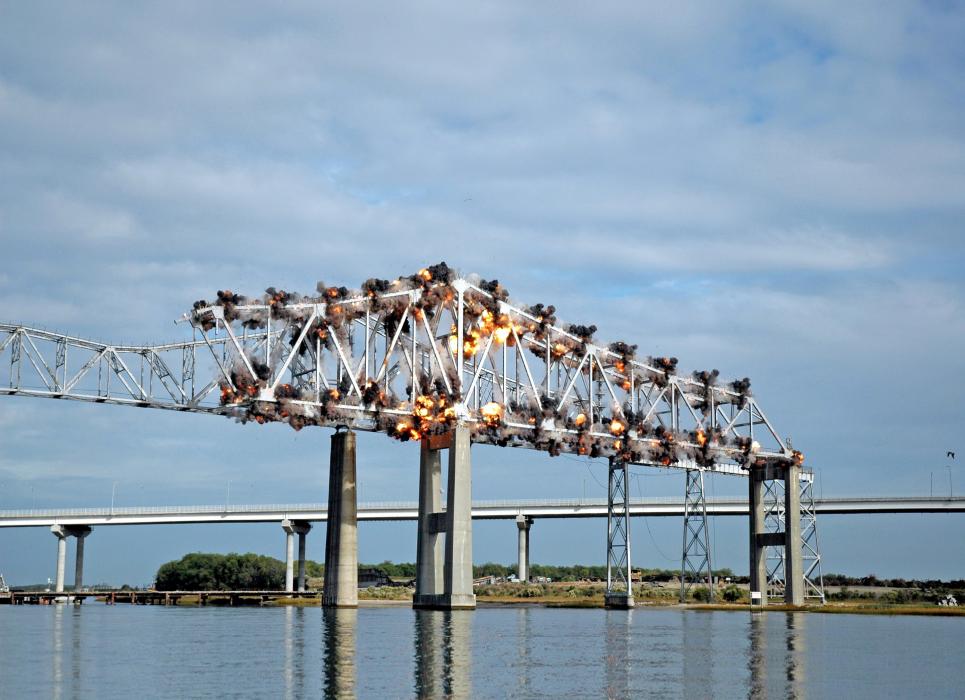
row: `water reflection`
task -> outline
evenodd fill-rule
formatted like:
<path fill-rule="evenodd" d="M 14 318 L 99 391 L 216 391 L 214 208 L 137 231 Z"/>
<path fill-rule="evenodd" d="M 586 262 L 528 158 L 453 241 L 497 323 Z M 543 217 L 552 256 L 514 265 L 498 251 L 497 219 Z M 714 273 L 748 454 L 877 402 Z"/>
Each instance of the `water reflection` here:
<path fill-rule="evenodd" d="M 56 699 L 67 697 L 80 697 L 83 679 L 82 648 L 81 640 L 84 635 L 84 620 L 81 606 L 56 605 L 51 607 L 52 622 L 51 627 L 51 696 Z"/>
<path fill-rule="evenodd" d="M 325 698 L 354 698 L 356 677 L 355 663 L 356 643 L 357 610 L 353 608 L 323 609 L 324 645 L 324 664 Z"/>
<path fill-rule="evenodd" d="M 758 613 L 751 613 L 750 628 L 750 651 L 748 665 L 750 676 L 749 697 L 754 699 L 771 697 L 800 698 L 806 697 L 806 673 L 805 666 L 806 644 L 806 613 L 797 612 L 784 614 L 780 626 L 775 624 L 780 613 Z M 771 654 L 767 653 L 770 640 Z M 769 670 L 775 673 L 769 677 Z M 777 669 L 783 672 L 778 676 Z"/>
<path fill-rule="evenodd" d="M 516 631 L 517 639 L 516 648 L 517 661 L 515 665 L 517 670 L 517 692 L 524 697 L 529 694 L 531 688 L 530 673 L 532 662 L 530 655 L 530 648 L 533 643 L 531 631 L 531 621 L 530 608 L 522 607 L 516 610 Z"/>
<path fill-rule="evenodd" d="M 442 614 L 435 611 L 415 610 L 415 673 L 414 684 L 417 697 L 431 698 L 441 696 L 441 676 L 439 672 L 441 668 L 443 625 Z"/>
<path fill-rule="evenodd" d="M 785 698 L 802 698 L 806 696 L 805 688 L 806 676 L 805 664 L 806 642 L 806 614 L 800 612 L 786 613 L 785 632 L 785 661 L 786 677 Z"/>
<path fill-rule="evenodd" d="M 299 698 L 305 696 L 305 679 L 304 664 L 305 642 L 305 608 L 286 605 L 284 612 L 284 662 L 283 673 L 286 698 Z"/>
<path fill-rule="evenodd" d="M 604 628 L 605 640 L 605 668 L 606 698 L 624 698 L 630 696 L 630 655 L 629 644 L 633 612 L 612 610 L 605 613 L 606 617 Z"/>
<path fill-rule="evenodd" d="M 65 612 L 65 606 L 57 605 L 53 611 L 52 634 L 52 652 L 51 656 L 52 666 L 52 697 L 58 700 L 63 696 L 63 632 Z"/>
<path fill-rule="evenodd" d="M 470 649 L 471 625 L 474 613 L 470 611 L 445 611 L 415 610 L 414 682 L 416 696 L 420 698 L 467 698 L 472 696 L 471 671 L 471 653 Z"/>
<path fill-rule="evenodd" d="M 684 696 L 690 698 L 712 697 L 714 693 L 713 675 L 714 671 L 714 615 L 695 611 L 681 611 L 683 631 L 682 637 L 683 679 Z"/>

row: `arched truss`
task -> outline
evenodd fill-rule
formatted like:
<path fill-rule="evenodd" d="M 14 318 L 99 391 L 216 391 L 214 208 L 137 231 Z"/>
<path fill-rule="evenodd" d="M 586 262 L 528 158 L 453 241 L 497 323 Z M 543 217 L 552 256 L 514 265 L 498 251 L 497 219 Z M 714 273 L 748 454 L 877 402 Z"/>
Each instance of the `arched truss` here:
<path fill-rule="evenodd" d="M 305 297 L 272 290 L 254 301 L 223 291 L 216 303 L 199 302 L 184 318 L 192 329 L 191 340 L 152 346 L 112 346 L 24 326 L 0 324 L 0 393 L 90 401 L 226 415 L 245 421 L 288 421 L 293 427 L 349 425 L 358 430 L 382 431 L 405 441 L 447 431 L 456 421 L 470 424 L 475 442 L 605 457 L 631 463 L 744 475 L 750 464 L 802 461 L 801 454 L 788 449 L 744 381 L 720 383 L 715 372 L 678 375 L 674 358 L 636 358 L 636 347 L 620 343 L 601 345 L 592 338 L 595 328 L 558 324 L 553 307 L 512 305 L 502 285 L 473 278 L 457 278 L 444 264 L 392 282 L 371 279 L 358 291 L 320 285 L 318 296 Z"/>

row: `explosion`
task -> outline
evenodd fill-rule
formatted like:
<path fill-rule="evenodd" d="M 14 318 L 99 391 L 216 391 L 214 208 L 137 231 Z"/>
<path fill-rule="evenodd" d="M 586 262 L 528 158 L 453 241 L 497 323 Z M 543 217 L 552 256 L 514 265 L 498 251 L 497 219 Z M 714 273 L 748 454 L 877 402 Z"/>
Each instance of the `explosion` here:
<path fill-rule="evenodd" d="M 502 422 L 504 410 L 502 405 L 496 402 L 490 402 L 481 407 L 480 412 L 485 424 L 490 427 L 498 427 Z"/>
<path fill-rule="evenodd" d="M 307 425 L 347 424 L 383 431 L 400 440 L 418 440 L 446 432 L 461 419 L 474 428 L 474 440 L 505 446 L 529 446 L 555 454 L 569 452 L 596 457 L 671 465 L 681 457 L 693 458 L 700 466 L 712 466 L 721 455 L 748 468 L 759 464 L 804 463 L 800 451 L 762 452 L 759 442 L 736 434 L 743 423 L 733 423 L 726 436 L 717 426 L 715 407 L 731 403 L 731 411 L 745 408 L 750 398 L 750 380 L 744 377 L 717 388 L 718 370 L 696 372 L 678 381 L 676 357 L 649 357 L 637 362 L 637 346 L 619 340 L 601 348 L 595 345 L 596 325 L 558 325 L 555 306 L 538 304 L 520 310 L 510 306 L 508 290 L 498 281 L 471 276 L 455 286 L 456 272 L 443 262 L 393 280 L 370 277 L 357 289 L 318 282 L 316 296 L 306 297 L 270 286 L 261 298 L 251 299 L 225 289 L 217 292 L 217 302 L 196 301 L 189 320 L 203 332 L 237 323 L 245 329 L 267 329 L 270 323 L 272 337 L 258 346 L 247 343 L 230 354 L 228 376 L 220 382 L 220 405 L 240 420 L 260 423 L 287 421 L 296 431 Z M 695 429 L 665 427 L 676 400 L 705 413 Z M 521 371 L 520 354 L 512 355 L 515 367 L 507 367 L 508 347 L 519 353 L 529 350 L 541 363 Z M 336 378 L 327 373 L 322 350 L 335 354 Z M 614 395 L 610 410 L 596 409 L 608 388 Z M 462 344 L 456 324 L 457 298 L 462 300 Z M 461 375 L 453 359 L 474 360 Z M 283 364 L 287 380 L 271 391 Z M 502 367 L 494 354 L 483 349 L 498 346 Z M 672 382 L 680 393 L 663 392 Z M 295 362 L 284 355 L 296 348 Z M 592 362 L 579 361 L 590 352 Z"/>

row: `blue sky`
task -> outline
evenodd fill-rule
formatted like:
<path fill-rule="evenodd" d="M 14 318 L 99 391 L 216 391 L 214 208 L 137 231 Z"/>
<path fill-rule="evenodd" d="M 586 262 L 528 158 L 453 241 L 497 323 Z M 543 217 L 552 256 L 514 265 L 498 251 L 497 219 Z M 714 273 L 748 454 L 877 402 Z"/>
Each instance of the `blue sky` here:
<path fill-rule="evenodd" d="M 947 490 L 946 449 L 964 453 L 965 281 L 965 11 L 960 3 L 810 2 L 676 3 L 672 14 L 657 4 L 608 2 L 552 5 L 419 3 L 375 5 L 180 3 L 138 9 L 124 2 L 0 4 L 0 317 L 116 342 L 168 340 L 184 332 L 170 321 L 219 287 L 256 295 L 269 285 L 310 292 L 319 279 L 352 286 L 371 276 L 394 277 L 438 260 L 503 281 L 518 300 L 556 304 L 561 319 L 600 326 L 599 337 L 639 343 L 642 351 L 677 355 L 685 368 L 718 367 L 724 376 L 749 377 L 768 416 L 805 452 L 826 495 L 928 494 L 930 474 Z M 235 502 L 325 501 L 328 431 L 249 426 L 203 417 L 10 398 L 0 401 L 0 508 L 105 505 L 115 481 L 118 505 L 223 503 L 229 480 Z M 962 515 L 824 518 L 819 525 L 827 569 L 855 574 L 963 577 Z M 281 528 L 265 526 L 98 529 L 87 542 L 87 581 L 148 582 L 161 562 L 194 550 L 284 552 Z M 473 454 L 476 498 L 603 496 L 601 463 L 482 447 Z M 377 436 L 361 436 L 360 499 L 414 500 L 417 486 L 417 450 Z M 603 522 L 538 522 L 533 531 L 534 562 L 603 562 L 605 537 Z M 46 531 L 0 531 L 0 569 L 11 582 L 37 581 L 53 573 L 55 542 Z M 633 526 L 635 563 L 671 567 L 679 557 L 680 522 L 642 519 Z M 414 526 L 364 524 L 359 541 L 363 560 L 414 559 Z M 514 523 L 479 524 L 475 560 L 511 561 L 516 553 Z M 718 564 L 746 571 L 743 521 L 716 523 Z M 643 495 L 681 495 L 683 475 L 639 469 L 633 485 Z M 743 492 L 743 481 L 718 477 L 711 486 L 716 495 Z M 322 559 L 322 527 L 309 538 L 309 555 Z M 965 490 L 965 473 L 952 462 L 952 479 Z"/>

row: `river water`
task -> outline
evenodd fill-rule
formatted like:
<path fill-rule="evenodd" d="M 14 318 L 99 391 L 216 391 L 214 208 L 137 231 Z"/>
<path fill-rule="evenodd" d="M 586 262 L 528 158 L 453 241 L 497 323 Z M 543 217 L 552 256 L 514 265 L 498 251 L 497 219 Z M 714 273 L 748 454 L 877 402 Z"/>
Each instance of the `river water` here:
<path fill-rule="evenodd" d="M 208 698 L 241 697 L 277 698 L 328 697 L 397 698 L 423 697 L 524 698 L 547 697 L 708 697 L 801 698 L 965 697 L 965 618 L 686 611 L 677 609 L 638 609 L 633 612 L 529 607 L 486 607 L 473 612 L 428 612 L 396 607 L 327 611 L 316 608 L 198 608 L 87 604 L 80 606 L 0 606 L 0 698 Z"/>

